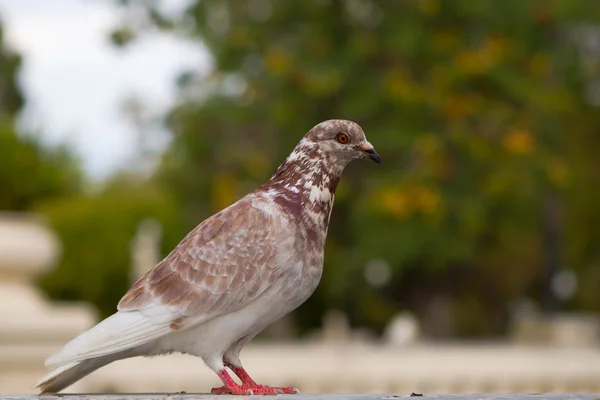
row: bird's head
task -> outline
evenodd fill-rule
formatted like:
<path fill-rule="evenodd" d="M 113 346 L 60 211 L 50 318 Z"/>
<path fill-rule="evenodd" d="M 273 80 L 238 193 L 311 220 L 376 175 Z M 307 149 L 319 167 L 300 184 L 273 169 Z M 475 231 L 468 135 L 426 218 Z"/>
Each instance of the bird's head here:
<path fill-rule="evenodd" d="M 305 140 L 313 142 L 322 151 L 334 159 L 344 164 L 356 159 L 369 159 L 379 164 L 382 162 L 381 158 L 374 148 L 372 144 L 368 142 L 362 128 L 357 124 L 351 121 L 345 120 L 327 120 L 313 127 L 305 136 Z"/>

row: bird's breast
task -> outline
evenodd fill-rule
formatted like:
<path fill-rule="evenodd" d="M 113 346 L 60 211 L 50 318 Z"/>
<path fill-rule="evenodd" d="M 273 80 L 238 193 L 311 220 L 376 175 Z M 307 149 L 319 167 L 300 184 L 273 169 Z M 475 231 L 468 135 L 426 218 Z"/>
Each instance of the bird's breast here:
<path fill-rule="evenodd" d="M 276 249 L 277 254 L 276 258 L 281 274 L 282 283 L 281 288 L 283 298 L 289 299 L 291 303 L 303 302 L 312 294 L 318 285 L 322 274 L 324 259 L 324 252 L 330 214 L 333 206 L 334 196 L 326 187 L 316 188 L 310 185 L 300 185 L 301 189 L 293 190 L 294 186 L 272 188 L 261 193 L 259 200 L 255 201 L 255 206 L 277 221 L 281 238 Z"/>

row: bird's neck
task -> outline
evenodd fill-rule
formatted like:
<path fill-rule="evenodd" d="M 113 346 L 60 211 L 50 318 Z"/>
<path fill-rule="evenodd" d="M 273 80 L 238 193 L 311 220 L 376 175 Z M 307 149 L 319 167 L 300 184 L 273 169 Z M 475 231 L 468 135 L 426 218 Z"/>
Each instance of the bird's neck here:
<path fill-rule="evenodd" d="M 303 139 L 285 161 L 279 167 L 270 180 L 266 183 L 264 188 L 284 210 L 292 214 L 298 214 L 304 211 L 310 215 L 314 223 L 327 225 L 333 204 L 335 192 L 346 163 L 341 163 L 322 150 L 315 142 Z"/>
<path fill-rule="evenodd" d="M 329 201 L 334 194 L 346 164 L 334 159 L 320 148 L 315 142 L 303 139 L 296 147 L 290 155 L 279 167 L 268 183 L 283 187 L 284 189 L 303 194 L 310 200 L 316 200 Z"/>

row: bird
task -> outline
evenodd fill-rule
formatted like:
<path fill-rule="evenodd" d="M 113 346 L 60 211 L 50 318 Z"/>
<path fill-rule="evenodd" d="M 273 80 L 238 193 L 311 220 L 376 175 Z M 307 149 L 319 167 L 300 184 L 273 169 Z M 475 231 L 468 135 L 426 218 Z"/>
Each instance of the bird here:
<path fill-rule="evenodd" d="M 223 386 L 211 389 L 212 394 L 255 395 L 298 394 L 298 388 L 269 386 L 256 383 L 242 366 L 239 355 L 243 347 L 265 328 L 304 303 L 317 288 L 323 271 L 325 245 L 336 189 L 346 166 L 353 160 L 369 159 L 381 165 L 382 160 L 357 123 L 348 120 L 332 119 L 318 124 L 307 132 L 266 183 L 200 223 L 161 261 L 136 281 L 120 300 L 115 313 L 70 341 L 60 350 L 46 360 L 46 365 L 57 367 L 37 384 L 41 394 L 57 393 L 101 367 L 118 360 L 140 356 L 154 356 L 176 353 L 198 356 L 222 380 Z M 241 384 L 234 380 L 228 370 L 238 377 Z"/>

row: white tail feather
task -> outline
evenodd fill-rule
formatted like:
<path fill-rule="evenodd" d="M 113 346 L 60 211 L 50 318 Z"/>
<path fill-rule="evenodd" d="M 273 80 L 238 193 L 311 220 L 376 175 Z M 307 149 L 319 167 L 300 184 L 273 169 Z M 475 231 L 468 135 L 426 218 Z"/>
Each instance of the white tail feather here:
<path fill-rule="evenodd" d="M 40 389 L 40 394 L 54 394 L 64 389 L 101 367 L 106 365 L 115 360 L 127 357 L 122 354 L 112 354 L 106 356 L 68 364 L 58 367 L 39 381 L 36 387 Z"/>
<path fill-rule="evenodd" d="M 69 342 L 57 353 L 46 360 L 46 365 L 71 365 L 75 363 L 132 349 L 168 334 L 171 330 L 168 323 L 157 323 L 150 320 L 136 310 L 129 312 L 118 312 L 104 320 L 89 330 L 81 334 Z"/>

